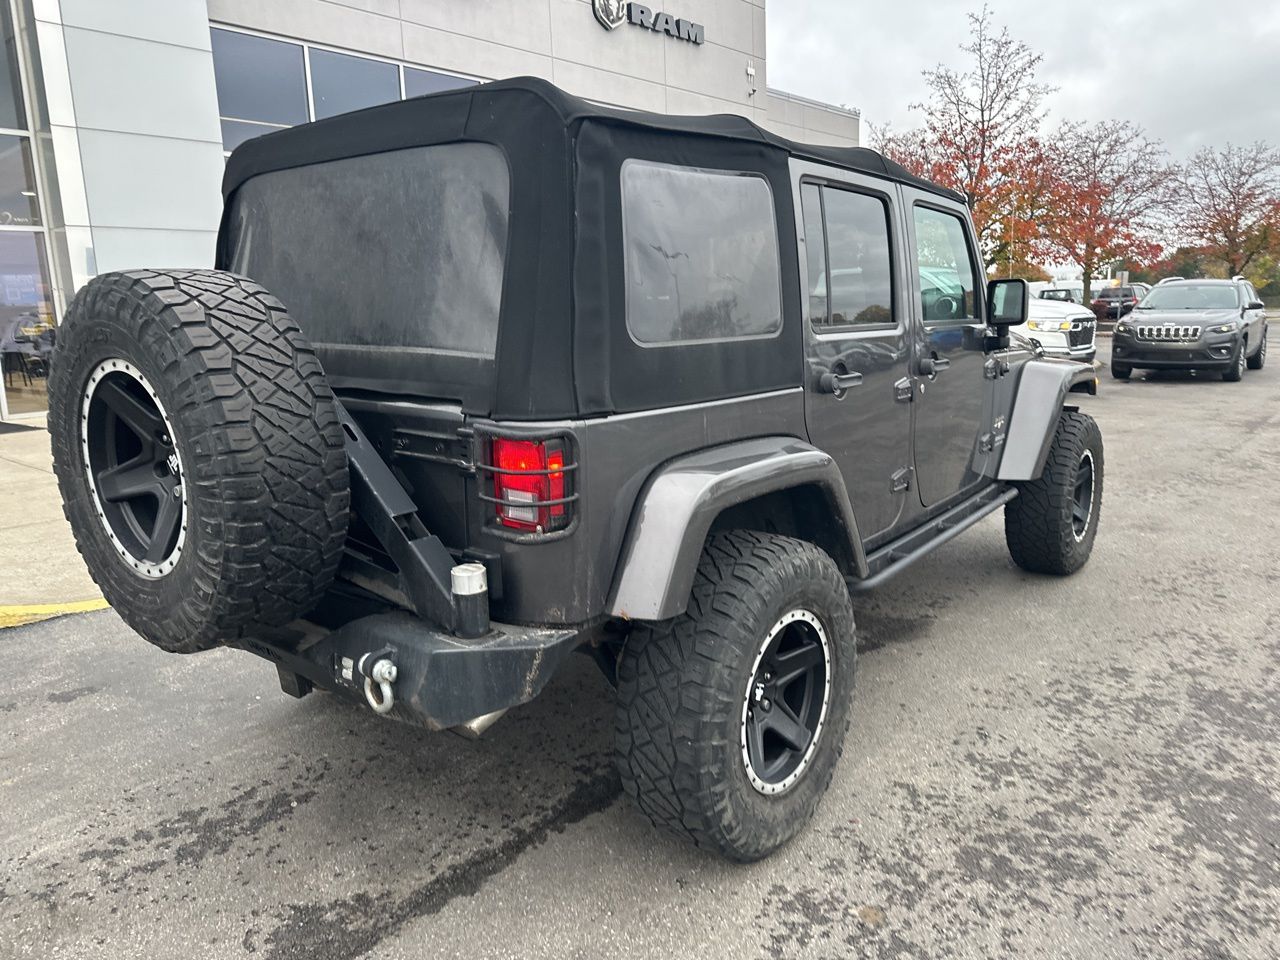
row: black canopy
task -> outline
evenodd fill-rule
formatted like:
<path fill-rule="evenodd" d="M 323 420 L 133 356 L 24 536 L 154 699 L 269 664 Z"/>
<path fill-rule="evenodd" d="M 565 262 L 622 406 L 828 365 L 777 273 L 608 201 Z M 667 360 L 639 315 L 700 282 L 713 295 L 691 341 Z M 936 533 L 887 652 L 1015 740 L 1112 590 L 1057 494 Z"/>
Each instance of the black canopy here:
<path fill-rule="evenodd" d="M 800 144 L 772 134 L 740 115 L 670 116 L 599 105 L 571 95 L 540 79 L 518 78 L 382 105 L 245 141 L 229 158 L 222 187 L 226 204 L 217 250 L 217 265 L 225 270 L 233 258 L 229 213 L 237 190 L 251 178 L 268 172 L 415 147 L 466 141 L 494 143 L 506 156 L 511 175 L 510 226 L 496 360 L 483 370 L 440 367 L 433 370 L 390 351 L 380 358 L 366 350 L 321 352 L 334 384 L 440 396 L 441 382 L 473 413 L 512 419 L 540 419 L 631 410 L 739 395 L 799 384 L 802 374 L 799 280 L 788 159 L 797 157 L 888 179 L 956 200 L 958 195 L 918 178 L 872 150 Z M 751 171 L 769 179 L 777 207 L 780 248 L 783 252 L 784 330 L 779 339 L 747 343 L 690 345 L 668 350 L 641 350 L 626 334 L 624 281 L 617 251 L 622 250 L 619 170 L 630 157 L 683 165 Z M 362 265 L 353 249 L 351 269 L 379 269 L 377 264 Z"/>

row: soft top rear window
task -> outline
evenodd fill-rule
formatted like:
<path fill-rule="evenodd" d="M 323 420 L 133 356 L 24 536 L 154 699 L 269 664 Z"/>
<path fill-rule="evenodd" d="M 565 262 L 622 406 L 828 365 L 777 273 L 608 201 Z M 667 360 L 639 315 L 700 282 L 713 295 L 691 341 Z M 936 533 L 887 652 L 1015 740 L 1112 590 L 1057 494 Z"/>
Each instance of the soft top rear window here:
<path fill-rule="evenodd" d="M 768 180 L 757 174 L 681 167 L 631 159 L 622 166 L 622 191 L 627 327 L 632 338 L 643 346 L 774 337 L 782 327 L 779 247 L 773 197 Z"/>
<path fill-rule="evenodd" d="M 309 338 L 318 345 L 366 346 L 425 350 L 491 358 L 495 353 L 509 225 L 510 175 L 503 153 L 491 144 L 468 142 L 406 149 L 333 161 L 258 175 L 238 189 L 231 214 L 232 270 L 253 277 L 283 301 Z"/>

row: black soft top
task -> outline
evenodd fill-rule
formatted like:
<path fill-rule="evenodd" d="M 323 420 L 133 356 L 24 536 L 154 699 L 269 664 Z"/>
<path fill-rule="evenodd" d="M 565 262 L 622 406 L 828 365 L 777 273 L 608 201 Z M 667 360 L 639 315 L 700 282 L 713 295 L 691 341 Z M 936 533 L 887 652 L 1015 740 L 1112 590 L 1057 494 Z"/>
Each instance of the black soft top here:
<path fill-rule="evenodd" d="M 769 132 L 743 116 L 728 114 L 701 116 L 666 115 L 599 104 L 565 92 L 548 81 L 532 77 L 519 77 L 386 104 L 254 138 L 235 151 L 227 163 L 223 184 L 224 200 L 249 178 L 265 172 L 331 159 L 335 148 L 345 158 L 353 141 L 367 138 L 372 126 L 382 135 L 366 140 L 364 154 L 422 144 L 419 127 L 437 111 L 452 113 L 459 101 L 466 101 L 470 111 L 480 97 L 482 108 L 499 112 L 508 104 L 520 111 L 522 98 L 512 94 L 533 94 L 551 109 L 542 119 L 551 120 L 571 138 L 581 121 L 599 119 L 661 133 L 689 134 L 768 144 L 794 157 L 822 162 L 849 170 L 868 173 L 962 202 L 963 196 L 914 175 L 899 164 L 868 148 L 828 146 L 800 143 Z M 549 129 L 537 129 L 525 145 L 528 150 L 544 148 Z"/>
<path fill-rule="evenodd" d="M 573 96 L 542 80 L 526 76 L 383 105 L 284 130 L 244 142 L 228 159 L 223 184 L 225 207 L 217 250 L 217 266 L 227 270 L 233 257 L 234 232 L 229 226 L 237 189 L 259 174 L 411 148 L 472 141 L 494 144 L 505 154 L 511 175 L 510 224 L 496 355 L 492 361 L 480 362 L 329 345 L 320 353 L 334 387 L 458 399 L 467 412 L 502 419 L 545 419 L 647 409 L 799 386 L 802 376 L 801 278 L 794 254 L 797 245 L 788 159 L 795 157 L 884 178 L 960 203 L 959 195 L 916 177 L 871 149 L 804 145 L 770 133 L 740 115 L 672 116 L 605 106 Z M 688 344 L 669 349 L 641 349 L 626 332 L 620 170 L 628 157 L 694 167 L 752 171 L 769 180 L 776 207 L 782 263 L 783 331 L 776 339 L 726 344 Z M 384 270 L 385 264 L 360 264 L 360 249 L 350 250 L 350 269 Z M 276 277 L 254 277 L 271 289 Z"/>

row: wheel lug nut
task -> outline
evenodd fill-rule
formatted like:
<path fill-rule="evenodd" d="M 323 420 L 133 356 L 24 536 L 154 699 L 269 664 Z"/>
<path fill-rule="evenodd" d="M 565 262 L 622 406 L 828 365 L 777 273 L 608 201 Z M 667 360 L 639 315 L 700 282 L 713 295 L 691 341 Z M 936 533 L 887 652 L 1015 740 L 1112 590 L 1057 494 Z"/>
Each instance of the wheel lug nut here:
<path fill-rule="evenodd" d="M 182 495 L 181 487 L 175 486 L 172 491 L 172 495 L 175 500 L 180 500 Z"/>

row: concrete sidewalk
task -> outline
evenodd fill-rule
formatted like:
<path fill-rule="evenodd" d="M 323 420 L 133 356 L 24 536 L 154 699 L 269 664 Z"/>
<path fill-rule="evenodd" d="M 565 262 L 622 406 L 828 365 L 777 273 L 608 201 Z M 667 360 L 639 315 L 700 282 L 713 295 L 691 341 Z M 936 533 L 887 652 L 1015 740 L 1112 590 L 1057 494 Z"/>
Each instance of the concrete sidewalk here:
<path fill-rule="evenodd" d="M 48 432 L 37 421 L 38 429 L 0 433 L 0 627 L 84 608 L 85 602 L 99 599 L 101 595 L 76 551 L 70 530 L 62 514 L 61 501 L 53 473 Z"/>

